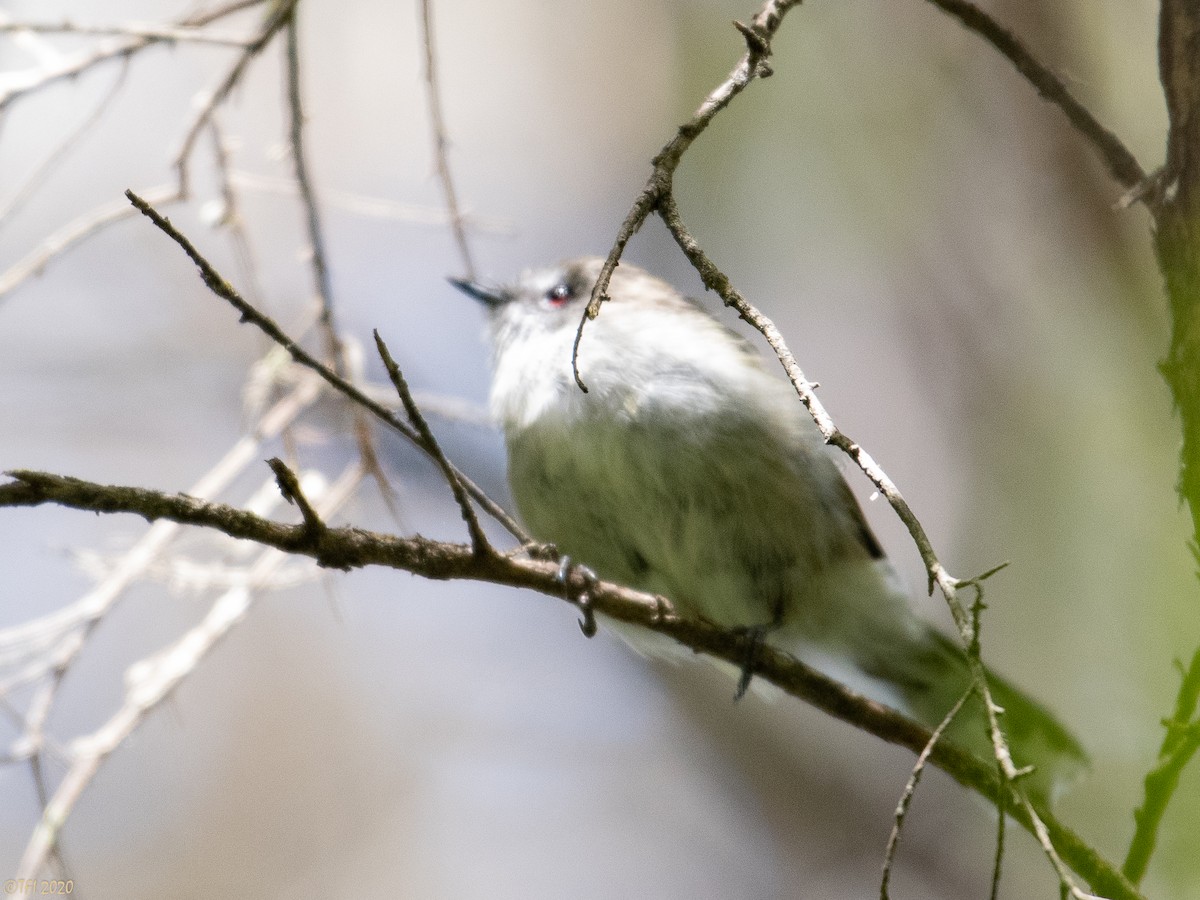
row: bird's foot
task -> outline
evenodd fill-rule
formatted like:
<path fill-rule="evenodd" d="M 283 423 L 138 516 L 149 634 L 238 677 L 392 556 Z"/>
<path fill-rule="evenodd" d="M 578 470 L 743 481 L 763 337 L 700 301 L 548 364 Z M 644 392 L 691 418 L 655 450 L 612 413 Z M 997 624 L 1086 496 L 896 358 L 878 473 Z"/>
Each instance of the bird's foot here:
<path fill-rule="evenodd" d="M 734 702 L 740 701 L 746 694 L 753 679 L 762 647 L 765 645 L 767 636 L 776 628 L 778 623 L 773 622 L 768 624 L 741 627 L 735 630 L 746 636 L 746 647 L 740 674 L 734 696 Z"/>

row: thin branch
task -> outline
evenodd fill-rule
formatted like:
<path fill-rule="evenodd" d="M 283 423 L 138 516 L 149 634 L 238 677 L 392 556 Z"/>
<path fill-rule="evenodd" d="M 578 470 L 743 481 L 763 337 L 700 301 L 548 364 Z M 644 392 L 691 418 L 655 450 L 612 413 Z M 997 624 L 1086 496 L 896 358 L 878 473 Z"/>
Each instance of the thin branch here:
<path fill-rule="evenodd" d="M 256 254 L 246 228 L 239 197 L 235 188 L 230 147 L 225 138 L 224 130 L 218 117 L 214 114 L 209 123 L 209 130 L 212 146 L 214 171 L 221 198 L 220 214 L 214 222 L 230 235 L 233 250 L 243 277 L 249 282 L 249 295 L 253 301 L 258 301 L 263 295 L 260 273 Z"/>
<path fill-rule="evenodd" d="M 401 372 L 382 338 L 376 329 L 374 336 L 378 352 L 413 427 L 417 432 L 424 448 L 431 456 L 439 467 L 451 490 L 467 526 L 474 552 L 481 555 L 494 552 L 491 547 L 474 511 L 465 488 L 455 469 L 443 452 L 415 401 Z"/>
<path fill-rule="evenodd" d="M 302 348 L 274 322 L 241 297 L 198 251 L 186 237 L 148 203 L 130 190 L 125 193 L 132 204 L 181 247 L 198 268 L 202 279 L 211 291 L 231 304 L 242 315 L 242 320 L 252 323 L 288 352 L 295 361 L 315 372 L 334 388 L 426 452 L 415 429 L 384 406 L 326 366 Z M 454 472 L 472 498 L 518 540 L 528 544 L 530 539 L 515 521 L 466 476 L 455 467 Z"/>
<path fill-rule="evenodd" d="M 476 273 L 465 229 L 465 219 L 459 204 L 449 162 L 449 143 L 442 105 L 437 63 L 432 6 L 432 0 L 421 0 L 420 5 L 425 67 L 425 77 L 432 135 L 434 140 L 434 154 L 438 177 L 441 184 L 451 227 L 464 269 L 464 273 L 468 280 L 475 280 Z"/>
<path fill-rule="evenodd" d="M 112 102 L 124 87 L 129 67 L 127 56 L 114 81 L 96 104 L 93 110 L 44 157 L 39 165 L 30 173 L 5 206 L 0 209 L 0 224 L 4 223 L 35 193 L 49 173 L 53 171 L 81 141 L 84 137 L 106 114 Z"/>
<path fill-rule="evenodd" d="M 1113 132 L 1104 127 L 1087 108 L 1074 98 L 1058 76 L 1036 58 L 1021 40 L 969 0 L 927 0 L 959 21 L 968 29 L 976 33 L 1007 58 L 1044 99 L 1060 108 L 1074 128 L 1093 146 L 1115 180 L 1125 189 L 1133 189 L 1143 184 L 1148 177 L 1135 157 Z"/>
<path fill-rule="evenodd" d="M 678 128 L 676 135 L 667 143 L 654 159 L 651 175 L 620 228 L 613 246 L 602 268 L 583 317 L 577 330 L 572 353 L 572 363 L 575 380 L 581 390 L 588 391 L 578 370 L 578 352 L 585 325 L 599 314 L 601 304 L 608 299 L 606 291 L 612 275 L 628 242 L 671 189 L 673 174 L 683 155 L 697 137 L 706 129 L 713 118 L 756 78 L 768 77 L 772 71 L 768 63 L 771 52 L 770 42 L 787 12 L 802 0 L 768 0 L 748 26 L 736 23 L 746 41 L 747 51 L 725 81 L 710 93 L 691 118 Z"/>
<path fill-rule="evenodd" d="M 343 377 L 348 375 L 348 363 L 335 321 L 333 292 L 329 271 L 328 257 L 319 208 L 309 171 L 304 138 L 305 117 L 302 96 L 297 12 L 294 8 L 286 23 L 285 62 L 286 105 L 289 119 L 289 139 L 293 164 L 294 180 L 305 214 L 305 222 L 309 241 L 310 261 L 319 309 L 318 326 L 324 341 L 326 357 L 334 372 Z M 353 430 L 361 459 L 378 487 L 383 501 L 395 520 L 400 521 L 396 493 L 379 461 L 371 428 L 361 407 L 353 406 L 354 425 Z"/>
<path fill-rule="evenodd" d="M 87 25 L 64 20 L 56 23 L 23 21 L 17 22 L 0 22 L 0 33 L 24 31 L 47 34 L 64 34 L 88 36 L 116 36 L 140 39 L 149 42 L 211 44 L 238 47 L 247 47 L 251 40 L 244 36 L 206 30 L 200 27 L 176 26 L 158 26 L 133 23 L 113 26 Z"/>
<path fill-rule="evenodd" d="M 1008 794 L 1001 794 L 997 806 L 996 840 L 990 884 L 989 900 L 998 900 L 1005 849 L 1006 824 L 1008 811 Z M 1071 886 L 1064 884 L 1060 880 L 1060 893 L 1069 891 Z M 1002 767 L 998 764 L 997 769 L 1001 778 L 1006 777 Z"/>
<path fill-rule="evenodd" d="M 345 376 L 345 367 L 334 318 L 333 297 L 323 231 L 317 202 L 308 171 L 303 133 L 305 119 L 301 93 L 297 17 L 294 12 L 288 17 L 285 28 L 286 90 L 287 107 L 289 114 L 289 135 L 295 182 L 304 208 L 311 255 L 310 259 L 315 287 L 321 311 L 319 321 L 326 345 L 326 354 L 336 372 Z"/>
<path fill-rule="evenodd" d="M 278 32 L 289 21 L 298 0 L 276 0 L 265 17 L 258 34 L 242 51 L 235 62 L 222 77 L 197 110 L 174 157 L 173 165 L 177 172 L 180 192 L 186 195 L 189 190 L 188 165 L 192 149 L 200 134 L 215 112 L 241 80 L 243 74 L 249 65 L 266 47 Z"/>
<path fill-rule="evenodd" d="M 683 224 L 673 196 L 668 194 L 658 200 L 660 214 L 669 231 L 700 276 L 706 288 L 713 291 L 745 321 L 762 334 L 782 365 L 801 401 L 811 416 L 826 443 L 836 446 L 850 457 L 888 501 L 906 527 L 923 561 L 928 575 L 930 592 L 938 585 L 946 595 L 956 624 L 965 644 L 971 643 L 973 627 L 966 609 L 957 598 L 958 580 L 949 574 L 941 564 L 922 525 L 895 484 L 867 451 L 840 430 L 816 394 L 814 384 L 807 379 L 777 327 L 745 298 L 705 253 Z"/>
<path fill-rule="evenodd" d="M 7 80 L 12 85 L 0 91 L 0 110 L 4 109 L 15 100 L 60 81 L 77 77 L 95 66 L 117 59 L 128 57 L 149 46 L 163 43 L 162 39 L 149 36 L 142 36 L 116 42 L 105 42 L 100 46 L 69 59 L 57 66 L 37 68 L 21 81 L 10 76 Z M 187 18 L 176 24 L 181 28 L 198 28 L 245 9 L 262 4 L 268 0 L 235 0 Z"/>
<path fill-rule="evenodd" d="M 304 524 L 283 525 L 233 506 L 135 487 L 109 486 L 42 472 L 16 471 L 7 473 L 13 481 L 0 485 L 0 507 L 52 504 L 103 513 L 130 512 L 152 521 L 160 519 L 215 529 L 227 535 L 313 558 L 322 566 L 347 570 L 376 564 L 434 579 L 470 579 L 532 590 L 572 604 L 585 592 L 594 611 L 616 620 L 641 625 L 668 636 L 690 648 L 741 666 L 754 638 L 738 630 L 726 631 L 699 620 L 680 619 L 664 598 L 585 577 L 581 572 L 567 571 L 565 586 L 559 562 L 504 554 L 477 555 L 469 545 L 440 542 L 417 536 L 404 538 L 352 527 L 328 527 L 315 544 Z M 759 642 L 755 645 L 755 674 L 828 713 L 888 741 L 920 754 L 930 742 L 931 732 L 908 717 L 859 694 L 770 645 Z M 1046 810 L 1038 808 L 1036 820 L 1029 817 L 1030 804 L 1013 806 L 1011 815 L 1026 829 L 1039 830 L 1060 849 L 1063 859 L 1111 900 L 1141 900 L 1141 895 L 1116 869 Z M 1001 791 L 1013 789 L 997 778 L 996 769 L 946 741 L 938 741 L 928 760 L 995 804 Z"/>
<path fill-rule="evenodd" d="M 959 699 L 932 733 L 929 740 L 921 751 L 914 765 L 894 814 L 894 822 L 886 847 L 880 889 L 880 900 L 889 900 L 890 896 L 888 889 L 892 868 L 906 817 L 918 784 L 931 755 L 946 730 L 957 716 L 966 702 L 975 693 L 973 684 Z"/>
<path fill-rule="evenodd" d="M 0 300 L 30 279 L 41 274 L 48 264 L 80 243 L 118 222 L 135 216 L 137 212 L 125 203 L 117 201 L 100 207 L 69 223 L 47 237 L 32 251 L 0 274 Z M 150 188 L 144 192 L 151 202 L 159 206 L 172 204 L 184 199 L 176 186 L 166 185 Z"/>
<path fill-rule="evenodd" d="M 323 205 L 327 208 L 337 208 L 360 216 L 426 225 L 443 226 L 453 222 L 453 216 L 444 208 L 397 201 L 385 198 L 326 188 L 322 192 Z M 288 195 L 298 193 L 294 182 L 240 170 L 230 172 L 230 181 L 241 188 L 268 193 Z M 511 221 L 503 218 L 462 213 L 461 218 L 464 224 L 475 230 L 500 235 L 512 236 L 515 232 Z"/>

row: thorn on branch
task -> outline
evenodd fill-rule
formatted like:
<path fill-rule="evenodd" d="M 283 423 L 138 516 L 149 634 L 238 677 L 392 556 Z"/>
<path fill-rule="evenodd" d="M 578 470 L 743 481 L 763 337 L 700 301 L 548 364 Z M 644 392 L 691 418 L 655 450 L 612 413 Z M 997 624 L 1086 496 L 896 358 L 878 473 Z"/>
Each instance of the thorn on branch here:
<path fill-rule="evenodd" d="M 736 20 L 732 24 L 742 35 L 745 40 L 749 55 L 749 61 L 754 72 L 758 77 L 765 78 L 769 77 L 774 73 L 768 61 L 771 54 L 771 49 L 768 36 L 759 28 L 755 25 L 748 25 Z"/>

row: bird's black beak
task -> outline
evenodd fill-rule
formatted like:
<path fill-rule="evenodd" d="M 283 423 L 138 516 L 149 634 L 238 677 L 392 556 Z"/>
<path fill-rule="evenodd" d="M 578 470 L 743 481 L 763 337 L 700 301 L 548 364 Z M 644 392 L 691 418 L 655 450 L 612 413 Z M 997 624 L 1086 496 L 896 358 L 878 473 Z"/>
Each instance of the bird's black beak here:
<path fill-rule="evenodd" d="M 495 308 L 507 302 L 511 299 L 508 293 L 502 289 L 488 287 L 472 281 L 454 278 L 448 278 L 449 283 L 464 293 L 491 308 Z"/>

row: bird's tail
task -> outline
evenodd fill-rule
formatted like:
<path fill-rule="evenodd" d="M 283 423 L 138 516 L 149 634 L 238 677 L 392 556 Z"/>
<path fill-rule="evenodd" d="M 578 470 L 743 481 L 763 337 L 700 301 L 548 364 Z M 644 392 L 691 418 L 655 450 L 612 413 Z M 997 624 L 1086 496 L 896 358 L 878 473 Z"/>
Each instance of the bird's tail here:
<path fill-rule="evenodd" d="M 998 717 L 1017 767 L 1034 766 L 1033 772 L 1021 781 L 1030 796 L 1049 803 L 1087 767 L 1087 757 L 1080 744 L 1044 706 L 989 670 L 986 675 L 993 701 L 1004 710 Z M 876 670 L 867 673 L 888 682 L 900 694 L 909 713 L 931 728 L 936 728 L 972 683 L 965 651 L 957 643 L 930 628 L 920 635 L 909 652 L 899 657 L 894 653 L 874 660 Z M 969 698 L 944 734 L 944 738 L 986 760 L 994 759 L 987 714 L 978 692 Z"/>

